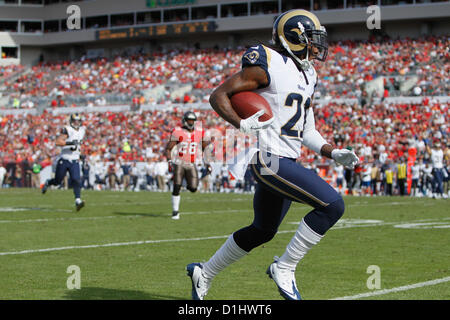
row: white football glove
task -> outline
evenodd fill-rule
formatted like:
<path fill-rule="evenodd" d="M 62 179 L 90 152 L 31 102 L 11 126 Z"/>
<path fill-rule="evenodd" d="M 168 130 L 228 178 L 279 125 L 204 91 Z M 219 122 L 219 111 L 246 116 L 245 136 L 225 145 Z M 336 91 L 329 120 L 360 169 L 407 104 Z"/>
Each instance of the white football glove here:
<path fill-rule="evenodd" d="M 359 162 L 359 159 L 353 151 L 346 149 L 334 149 L 331 154 L 332 158 L 338 163 L 343 165 L 345 167 L 352 169 L 354 169 L 355 165 Z"/>
<path fill-rule="evenodd" d="M 246 119 L 242 119 L 240 122 L 240 126 L 239 130 L 244 133 L 253 133 L 265 128 L 269 127 L 274 120 L 273 116 L 271 119 L 262 122 L 257 119 L 264 114 L 264 110 L 260 110 L 248 118 Z"/>

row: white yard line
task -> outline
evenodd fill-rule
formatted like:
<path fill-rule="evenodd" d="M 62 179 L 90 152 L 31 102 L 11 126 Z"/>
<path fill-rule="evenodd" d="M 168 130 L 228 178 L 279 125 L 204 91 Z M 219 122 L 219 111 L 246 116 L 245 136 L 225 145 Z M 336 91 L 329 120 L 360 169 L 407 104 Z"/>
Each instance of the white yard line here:
<path fill-rule="evenodd" d="M 70 217 L 48 218 L 33 219 L 11 220 L 0 220 L 0 224 L 5 223 L 26 223 L 41 222 L 64 221 L 94 220 L 108 219 L 119 218 L 141 218 L 146 217 L 149 213 L 141 213 L 143 214 L 127 215 L 120 215 L 120 214 L 112 216 L 107 216 L 85 217 Z M 222 210 L 206 211 L 184 212 L 180 213 L 181 215 L 204 214 L 226 213 L 247 212 L 253 210 L 247 209 L 240 209 L 238 210 Z M 171 216 L 171 213 L 155 213 L 164 216 Z"/>
<path fill-rule="evenodd" d="M 146 212 L 141 214 L 133 215 L 102 216 L 96 217 L 71 217 L 49 218 L 33 219 L 11 220 L 0 220 L 0 224 L 5 223 L 25 223 L 42 222 L 61 221 L 65 221 L 92 220 L 108 219 L 117 218 L 133 218 L 146 217 Z M 234 209 L 230 210 L 218 210 L 204 211 L 182 212 L 179 214 L 184 215 L 193 215 L 200 214 L 198 215 L 221 213 L 227 213 L 246 212 L 253 211 L 253 209 Z M 394 202 L 390 203 L 366 204 L 364 203 L 348 205 L 347 208 L 355 207 L 374 206 L 397 205 L 403 204 L 404 203 Z M 292 208 L 295 210 L 311 210 L 311 207 L 300 207 Z M 162 216 L 170 216 L 172 213 L 161 213 Z M 57 212 L 63 211 L 62 208 L 54 211 Z M 50 211 L 49 209 L 45 209 L 45 211 Z M 67 210 L 67 212 L 72 212 L 71 210 Z"/>
<path fill-rule="evenodd" d="M 123 242 L 100 244 L 89 245 L 75 246 L 70 246 L 50 248 L 40 249 L 35 249 L 18 251 L 6 252 L 0 252 L 0 256 L 13 255 L 18 255 L 32 253 L 47 252 L 67 250 L 78 249 L 87 249 L 92 248 L 111 247 L 124 246 L 135 245 L 150 244 L 170 242 L 176 242 L 193 241 L 206 240 L 226 238 L 230 235 L 223 235 L 221 236 L 216 236 L 193 238 L 166 239 L 160 240 L 149 240 L 141 241 Z"/>
<path fill-rule="evenodd" d="M 57 218 L 48 218 L 34 219 L 14 220 L 0 220 L 0 224 L 3 223 L 26 223 L 41 222 L 62 221 L 69 221 L 86 220 L 90 220 L 109 219 L 116 218 L 119 216 L 101 216 L 97 217 L 71 217 L 63 218 L 65 217 Z M 132 215 L 126 217 L 140 217 L 140 215 L 135 215 L 131 216 Z"/>
<path fill-rule="evenodd" d="M 135 245 L 162 243 L 172 242 L 193 241 L 206 240 L 226 238 L 230 235 L 220 235 L 218 236 L 203 237 L 187 238 L 171 239 L 151 240 L 146 240 L 126 242 L 122 242 L 101 244 L 84 245 L 76 246 L 69 246 L 49 248 L 39 249 L 34 249 L 18 251 L 0 252 L 0 256 L 13 255 L 17 255 L 33 253 L 46 252 L 59 251 L 63 250 L 84 249 L 92 248 L 111 247 Z M 401 223 L 407 223 L 405 222 L 379 222 L 381 223 L 372 224 L 350 225 L 342 226 L 336 225 L 331 229 L 337 229 L 367 227 L 371 227 L 389 225 Z M 278 231 L 278 234 L 291 233 L 296 232 L 296 228 L 295 230 L 286 230 Z M 415 221 L 409 222 L 411 223 Z"/>
<path fill-rule="evenodd" d="M 424 282 L 417 283 L 409 285 L 397 287 L 389 289 L 377 290 L 369 292 L 358 294 L 357 295 L 340 297 L 331 299 L 332 300 L 353 300 L 370 297 L 388 294 L 398 292 L 410 290 L 423 287 L 435 285 L 442 283 L 448 282 L 450 281 L 450 277 L 444 277 L 446 278 L 437 279 Z"/>

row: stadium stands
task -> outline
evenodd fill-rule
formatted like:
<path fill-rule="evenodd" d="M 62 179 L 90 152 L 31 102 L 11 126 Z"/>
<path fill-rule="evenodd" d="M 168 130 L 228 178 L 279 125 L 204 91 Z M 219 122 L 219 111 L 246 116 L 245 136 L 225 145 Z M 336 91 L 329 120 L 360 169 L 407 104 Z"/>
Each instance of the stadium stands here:
<path fill-rule="evenodd" d="M 239 70 L 243 48 L 232 50 L 218 50 L 210 49 L 191 51 L 187 50 L 173 51 L 165 53 L 138 54 L 129 56 L 118 56 L 111 59 L 103 58 L 92 60 L 84 58 L 78 60 L 39 64 L 19 77 L 3 80 L 3 95 L 10 98 L 2 108 L 11 108 L 15 98 L 19 99 L 22 107 L 28 107 L 32 100 L 34 106 L 55 106 L 55 97 L 64 96 L 65 105 L 76 106 L 102 104 L 117 104 L 130 103 L 134 96 L 141 95 L 153 89 L 161 86 L 165 88 L 165 95 L 148 95 L 144 103 L 187 102 L 206 102 L 209 92 L 231 74 Z M 318 66 L 320 80 L 315 99 L 322 97 L 345 98 L 360 98 L 373 92 L 367 89 L 370 82 L 376 79 L 382 79 L 382 90 L 374 91 L 383 96 L 447 96 L 450 90 L 448 82 L 450 67 L 446 62 L 449 58 L 447 37 L 432 37 L 425 39 L 413 39 L 387 40 L 383 42 L 364 42 L 344 41 L 330 45 L 330 55 L 326 62 Z M 180 87 L 189 86 L 186 96 L 172 95 Z"/>
<path fill-rule="evenodd" d="M 345 41 L 331 45 L 329 59 L 318 67 L 320 82 L 315 99 L 323 102 L 316 105 L 316 122 L 325 138 L 337 145 L 353 147 L 365 162 L 379 161 L 380 145 L 387 150 L 389 160 L 394 163 L 407 156 L 410 148 L 417 148 L 418 158 L 427 159 L 425 144 L 440 139 L 446 147 L 449 134 L 449 102 L 440 102 L 432 96 L 449 96 L 449 43 L 446 37 L 431 37 L 419 39 L 388 40 L 381 42 L 363 42 Z M 4 108 L 41 108 L 44 112 L 16 114 L 4 112 L 0 119 L 0 160 L 6 166 L 40 163 L 43 168 L 51 164 L 58 151 L 53 144 L 58 129 L 67 122 L 66 115 L 50 112 L 61 106 L 100 106 L 118 104 L 162 104 L 170 107 L 175 103 L 207 102 L 211 90 L 239 69 L 243 47 L 232 50 L 210 49 L 206 50 L 161 52 L 92 60 L 88 59 L 40 64 L 29 69 L 20 66 L 2 67 L 0 71 L 0 85 L 2 89 Z M 89 133 L 83 147 L 90 160 L 113 162 L 123 161 L 154 162 L 163 161 L 162 154 L 171 130 L 179 123 L 181 111 L 174 109 L 134 112 L 89 112 L 84 114 Z M 225 131 L 227 125 L 212 110 L 197 110 L 205 127 Z M 313 166 L 328 166 L 329 162 L 305 149 L 301 160 Z M 399 95 L 423 97 L 417 102 L 388 102 L 386 98 Z M 369 91 L 367 84 L 379 78 L 383 79 L 381 95 Z M 124 142 L 132 148 L 128 153 L 123 150 Z M 151 96 L 157 87 L 160 95 Z M 177 90 L 183 94 L 177 96 L 173 94 Z M 409 84 L 405 90 L 405 83 L 412 79 Z"/>
<path fill-rule="evenodd" d="M 445 141 L 449 134 L 448 122 L 449 118 L 449 103 L 441 104 L 434 100 L 424 99 L 421 104 L 399 104 L 393 105 L 379 104 L 362 108 L 359 104 L 349 105 L 332 103 L 322 106 L 317 106 L 316 117 L 317 124 L 327 140 L 341 146 L 351 146 L 356 149 L 362 161 L 372 162 L 380 158 L 380 146 L 384 146 L 391 161 L 395 162 L 407 156 L 409 148 L 416 148 L 419 157 L 426 160 L 425 143 L 430 144 L 436 139 Z M 87 139 L 84 143 L 84 152 L 90 161 L 113 162 L 125 161 L 150 162 L 164 161 L 162 154 L 172 129 L 179 123 L 182 112 L 177 110 L 171 113 L 155 110 L 156 111 L 105 113 L 92 112 L 85 114 L 85 124 L 88 129 Z M 40 115 L 7 115 L 0 118 L 0 153 L 3 164 L 26 164 L 38 163 L 44 168 L 51 164 L 58 151 L 53 142 L 60 128 L 67 122 L 66 115 L 54 115 L 48 111 Z M 228 126 L 212 111 L 198 111 L 205 129 L 214 129 L 224 132 Z M 312 166 L 329 165 L 329 162 L 305 149 L 301 161 Z M 125 143 L 130 146 L 129 152 L 124 147 Z"/>

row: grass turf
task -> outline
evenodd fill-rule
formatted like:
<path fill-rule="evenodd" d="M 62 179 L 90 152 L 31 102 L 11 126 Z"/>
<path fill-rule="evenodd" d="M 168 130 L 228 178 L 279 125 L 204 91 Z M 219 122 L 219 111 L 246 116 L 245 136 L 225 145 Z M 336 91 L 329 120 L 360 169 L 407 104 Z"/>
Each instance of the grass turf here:
<path fill-rule="evenodd" d="M 190 299 L 191 280 L 186 276 L 185 266 L 191 262 L 206 261 L 222 244 L 228 235 L 253 221 L 252 194 L 181 194 L 181 220 L 171 220 L 171 193 L 137 192 L 82 191 L 87 206 L 77 213 L 74 208 L 72 191 L 50 190 L 43 196 L 39 190 L 23 189 L 0 189 L 0 299 Z M 400 197 L 345 197 L 346 211 L 342 219 L 300 263 L 296 272 L 298 286 L 304 299 L 318 300 L 349 296 L 374 291 L 367 288 L 368 267 L 373 264 L 380 268 L 381 290 L 450 277 L 450 252 L 448 248 L 450 236 L 450 200 Z M 292 205 L 275 238 L 226 269 L 214 279 L 207 299 L 281 300 L 275 285 L 264 273 L 274 256 L 282 254 L 302 217 L 311 209 L 298 203 Z M 393 299 L 450 300 L 450 281 L 439 284 L 368 297 L 364 299 Z M 68 277 L 67 268 L 72 265 L 80 266 L 81 273 L 81 290 L 69 290 L 66 284 Z"/>

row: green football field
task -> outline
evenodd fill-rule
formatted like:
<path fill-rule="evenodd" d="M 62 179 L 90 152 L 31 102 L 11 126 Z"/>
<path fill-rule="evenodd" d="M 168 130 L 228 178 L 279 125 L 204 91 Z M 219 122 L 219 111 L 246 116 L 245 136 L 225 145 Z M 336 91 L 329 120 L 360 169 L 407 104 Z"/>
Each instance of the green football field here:
<path fill-rule="evenodd" d="M 190 299 L 191 284 L 185 270 L 187 263 L 206 261 L 222 244 L 232 232 L 252 222 L 252 194 L 191 194 L 183 191 L 181 199 L 181 220 L 171 220 L 171 193 L 135 192 L 82 191 L 87 206 L 77 213 L 74 209 L 72 191 L 49 190 L 44 196 L 39 190 L 21 189 L 0 189 L 0 299 Z M 345 197 L 346 211 L 343 217 L 309 253 L 300 263 L 296 272 L 298 286 L 303 298 L 309 300 L 345 298 L 350 299 L 450 299 L 450 200 L 421 198 L 379 197 Z M 307 206 L 294 203 L 274 239 L 226 269 L 215 278 L 206 300 L 281 300 L 274 282 L 264 273 L 274 256 L 282 254 L 302 217 L 311 209 Z M 82 289 L 72 288 L 79 283 Z"/>

